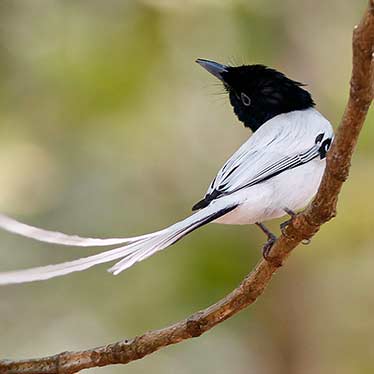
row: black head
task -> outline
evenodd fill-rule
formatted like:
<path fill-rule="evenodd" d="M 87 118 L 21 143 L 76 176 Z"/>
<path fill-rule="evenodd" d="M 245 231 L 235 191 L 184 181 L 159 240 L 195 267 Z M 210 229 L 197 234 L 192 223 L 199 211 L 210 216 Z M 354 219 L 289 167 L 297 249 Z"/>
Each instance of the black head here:
<path fill-rule="evenodd" d="M 208 60 L 199 59 L 195 61 L 223 82 L 225 88 L 229 94 L 230 102 L 238 119 L 253 131 L 255 131 L 265 122 L 277 115 L 293 111 L 306 109 L 314 106 L 313 100 L 309 92 L 302 88 L 303 84 L 288 78 L 282 73 L 263 65 L 246 65 L 235 67 L 224 65 Z"/>

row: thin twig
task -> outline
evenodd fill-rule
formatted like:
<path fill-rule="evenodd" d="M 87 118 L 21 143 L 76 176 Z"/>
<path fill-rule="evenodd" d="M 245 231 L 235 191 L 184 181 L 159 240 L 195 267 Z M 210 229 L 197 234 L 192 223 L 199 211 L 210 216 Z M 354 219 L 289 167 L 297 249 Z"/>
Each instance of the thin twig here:
<path fill-rule="evenodd" d="M 63 352 L 56 355 L 43 358 L 18 361 L 0 360 L 0 374 L 72 374 L 84 369 L 115 364 L 124 364 L 139 359 L 156 351 L 161 348 L 190 338 L 197 337 L 254 302 L 263 292 L 275 272 L 284 262 L 289 254 L 301 241 L 310 239 L 319 230 L 320 226 L 335 216 L 338 195 L 343 183 L 347 179 L 351 158 L 369 107 L 373 99 L 374 81 L 373 55 L 374 51 L 374 0 L 371 0 L 360 24 L 355 27 L 353 34 L 353 67 L 349 100 L 343 118 L 328 156 L 326 170 L 320 187 L 316 197 L 306 210 L 295 217 L 274 245 L 269 255 L 269 261 L 261 260 L 253 270 L 236 289 L 215 304 L 194 314 L 188 318 L 163 329 L 148 332 L 129 340 L 123 340 L 109 345 L 77 352 Z"/>

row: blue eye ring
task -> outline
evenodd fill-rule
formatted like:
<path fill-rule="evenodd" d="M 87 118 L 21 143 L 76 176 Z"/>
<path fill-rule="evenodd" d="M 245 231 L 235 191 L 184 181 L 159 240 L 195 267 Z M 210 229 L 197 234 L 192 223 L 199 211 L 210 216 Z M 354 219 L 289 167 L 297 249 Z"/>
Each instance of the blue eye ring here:
<path fill-rule="evenodd" d="M 249 96 L 242 92 L 240 96 L 242 102 L 244 106 L 250 106 L 251 104 L 251 100 Z"/>

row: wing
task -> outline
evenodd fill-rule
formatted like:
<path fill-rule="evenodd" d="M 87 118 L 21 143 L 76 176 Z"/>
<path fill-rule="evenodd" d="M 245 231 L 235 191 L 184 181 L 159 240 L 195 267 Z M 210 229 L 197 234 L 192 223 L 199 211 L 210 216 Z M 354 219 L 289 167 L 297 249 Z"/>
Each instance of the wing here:
<path fill-rule="evenodd" d="M 241 165 L 236 167 L 234 170 L 230 170 L 231 174 L 228 173 L 224 175 L 220 185 L 216 189 L 223 194 L 227 194 L 235 192 L 243 188 L 249 187 L 262 182 L 275 176 L 285 171 L 302 165 L 310 161 L 319 156 L 319 146 L 314 146 L 302 153 L 296 153 L 290 156 L 281 157 L 277 154 L 272 154 L 271 161 L 264 165 L 262 169 L 258 171 L 258 173 L 249 178 L 245 174 L 245 170 L 249 165 L 253 156 L 249 155 L 248 160 L 245 160 Z M 269 159 L 269 153 L 267 153 L 265 158 Z"/>
<path fill-rule="evenodd" d="M 321 150 L 321 145 L 323 141 L 324 135 L 318 128 L 311 131 L 302 127 L 296 131 L 293 127 L 286 123 L 285 126 L 276 126 L 271 129 L 268 128 L 261 132 L 261 128 L 245 143 L 239 149 L 224 165 L 220 170 L 210 185 L 204 199 L 194 205 L 193 210 L 200 209 L 210 204 L 210 202 L 222 196 L 234 193 L 240 190 L 265 181 L 285 171 L 302 165 L 320 156 L 322 157 Z"/>
<path fill-rule="evenodd" d="M 304 152 L 282 157 L 278 154 L 272 154 L 266 153 L 266 162 L 263 162 L 262 169 L 258 170 L 256 174 L 250 173 L 249 176 L 247 171 L 254 162 L 265 161 L 263 160 L 258 160 L 258 154 L 250 152 L 244 156 L 239 166 L 235 163 L 232 167 L 226 169 L 222 174 L 218 174 L 211 184 L 206 195 L 203 200 L 194 205 L 193 210 L 200 209 L 210 204 L 210 202 L 222 196 L 230 194 L 265 181 L 285 171 L 302 165 L 320 156 L 319 146 L 313 146 Z"/>

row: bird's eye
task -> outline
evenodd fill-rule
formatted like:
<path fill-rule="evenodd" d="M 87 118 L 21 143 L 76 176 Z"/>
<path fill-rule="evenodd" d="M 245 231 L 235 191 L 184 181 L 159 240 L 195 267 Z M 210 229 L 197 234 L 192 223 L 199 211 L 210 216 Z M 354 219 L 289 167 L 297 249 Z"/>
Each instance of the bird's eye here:
<path fill-rule="evenodd" d="M 250 106 L 251 102 L 251 100 L 245 93 L 241 93 L 241 99 L 242 103 L 246 106 Z"/>

